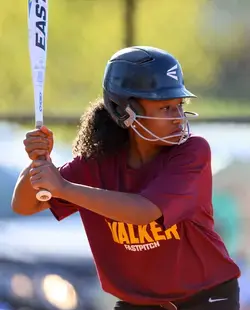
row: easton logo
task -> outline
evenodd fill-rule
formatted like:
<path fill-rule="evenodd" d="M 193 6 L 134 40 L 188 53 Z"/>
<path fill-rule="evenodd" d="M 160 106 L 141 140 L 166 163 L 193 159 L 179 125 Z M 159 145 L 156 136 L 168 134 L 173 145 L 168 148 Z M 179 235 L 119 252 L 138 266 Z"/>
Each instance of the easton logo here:
<path fill-rule="evenodd" d="M 45 6 L 46 4 L 46 0 L 43 0 L 39 2 L 39 0 L 36 0 L 35 13 L 38 20 L 36 22 L 36 28 L 37 30 L 35 40 L 35 45 L 45 51 L 46 49 L 46 34 L 47 18 L 47 14 L 46 7 L 40 4 L 40 2 L 43 2 Z"/>
<path fill-rule="evenodd" d="M 178 67 L 177 63 L 176 65 L 169 69 L 166 74 L 168 74 L 166 75 L 178 81 L 177 71 Z"/>

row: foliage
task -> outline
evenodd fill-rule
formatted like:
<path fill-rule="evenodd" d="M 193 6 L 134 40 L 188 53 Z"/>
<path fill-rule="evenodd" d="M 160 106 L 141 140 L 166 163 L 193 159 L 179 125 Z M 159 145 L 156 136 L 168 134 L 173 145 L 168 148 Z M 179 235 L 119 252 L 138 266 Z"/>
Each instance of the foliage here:
<path fill-rule="evenodd" d="M 102 78 L 106 62 L 113 53 L 123 46 L 125 35 L 124 4 L 124 0 L 50 0 L 49 5 L 49 30 L 47 67 L 45 85 L 45 113 L 64 114 L 70 114 L 81 113 L 87 104 L 101 94 L 101 88 Z M 216 82 L 218 59 L 215 52 L 207 57 L 207 48 L 204 44 L 203 36 L 200 30 L 202 23 L 206 0 L 173 1 L 159 0 L 136 0 L 136 28 L 135 45 L 153 45 L 167 50 L 175 55 L 183 65 L 185 79 L 188 87 L 193 86 L 191 90 L 196 93 Z M 33 92 L 28 50 L 27 25 L 27 1 L 16 0 L 14 6 L 11 0 L 1 3 L 0 18 L 0 34 L 1 38 L 0 51 L 0 112 L 23 113 L 33 113 Z"/>

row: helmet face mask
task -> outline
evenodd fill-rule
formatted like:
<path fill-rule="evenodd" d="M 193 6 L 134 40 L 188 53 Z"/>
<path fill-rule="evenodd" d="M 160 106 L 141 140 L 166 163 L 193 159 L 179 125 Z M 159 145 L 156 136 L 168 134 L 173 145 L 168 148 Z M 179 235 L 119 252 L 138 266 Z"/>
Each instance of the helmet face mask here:
<path fill-rule="evenodd" d="M 146 116 L 143 108 L 137 99 L 146 99 L 152 101 L 161 101 L 179 98 L 196 98 L 196 96 L 186 89 L 184 85 L 183 74 L 180 64 L 172 55 L 162 50 L 151 47 L 132 47 L 123 49 L 112 56 L 106 67 L 104 75 L 103 84 L 104 105 L 113 119 L 120 127 L 125 128 L 131 127 L 136 133 L 144 139 L 150 141 L 160 141 L 169 144 L 180 144 L 186 141 L 190 135 L 187 117 L 187 113 L 181 113 L 176 117 L 169 117 L 163 118 L 167 121 L 182 120 L 183 128 L 183 133 L 179 134 L 180 138 L 177 142 L 171 140 L 172 136 L 160 137 L 151 132 L 140 123 L 138 119 L 156 119 L 151 117 Z M 149 138 L 140 133 L 137 128 L 138 126 L 144 128 L 142 129 L 153 137 Z M 192 117 L 197 117 L 196 113 L 191 112 Z"/>
<path fill-rule="evenodd" d="M 180 144 L 184 143 L 190 136 L 190 129 L 187 114 L 189 114 L 193 117 L 198 117 L 197 113 L 193 112 L 184 112 L 179 109 L 177 105 L 176 109 L 178 110 L 179 116 L 173 117 L 165 117 L 161 118 L 157 117 L 151 117 L 140 115 L 135 114 L 135 113 L 129 106 L 125 109 L 130 116 L 125 122 L 126 126 L 132 128 L 141 138 L 150 142 L 154 142 L 159 141 L 163 142 L 169 145 Z M 159 136 L 155 134 L 147 128 L 139 121 L 141 119 L 146 119 L 162 121 L 170 121 L 181 120 L 182 125 L 182 129 L 180 133 L 170 134 L 163 136 Z M 141 127 L 143 131 L 147 133 L 149 137 L 143 134 L 137 128 Z M 180 137 L 178 141 L 173 141 L 172 138 Z"/>

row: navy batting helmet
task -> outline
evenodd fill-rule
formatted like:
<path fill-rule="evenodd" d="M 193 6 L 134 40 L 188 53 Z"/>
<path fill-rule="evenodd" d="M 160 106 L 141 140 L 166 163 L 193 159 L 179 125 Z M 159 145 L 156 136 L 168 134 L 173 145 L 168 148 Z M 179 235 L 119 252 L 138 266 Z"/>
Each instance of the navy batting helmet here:
<path fill-rule="evenodd" d="M 140 98 L 152 100 L 167 100 L 177 98 L 197 97 L 185 88 L 181 66 L 177 59 L 165 51 L 157 48 L 144 46 L 135 46 L 133 47 L 125 48 L 114 54 L 108 62 L 105 71 L 103 81 L 103 85 L 104 105 L 118 125 L 124 128 L 130 127 L 133 121 L 131 118 L 131 109 L 135 114 L 143 115 L 143 109 L 135 98 Z"/>

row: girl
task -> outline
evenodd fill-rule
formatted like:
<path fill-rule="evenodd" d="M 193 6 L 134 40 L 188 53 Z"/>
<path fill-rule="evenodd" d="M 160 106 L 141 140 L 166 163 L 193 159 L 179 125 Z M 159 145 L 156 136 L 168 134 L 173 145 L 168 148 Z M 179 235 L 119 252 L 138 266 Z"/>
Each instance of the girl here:
<path fill-rule="evenodd" d="M 240 274 L 239 268 L 230 257 L 221 238 L 214 230 L 212 199 L 211 155 L 209 144 L 204 138 L 190 134 L 187 116 L 198 116 L 192 112 L 182 112 L 187 99 L 195 96 L 185 88 L 180 64 L 172 55 L 160 49 L 142 46 L 123 49 L 119 51 L 108 61 L 103 80 L 103 100 L 98 101 L 83 115 L 73 149 L 74 157 L 72 161 L 57 169 L 50 160 L 38 160 L 39 156 L 44 155 L 49 156 L 53 146 L 53 134 L 45 126 L 41 129 L 28 132 L 24 141 L 25 149 L 33 163 L 20 174 L 13 196 L 12 206 L 14 211 L 24 216 L 49 208 L 57 219 L 61 220 L 76 212 L 80 213 L 89 240 L 102 288 L 119 299 L 114 309 L 128 310 L 171 309 L 215 310 L 219 309 L 239 310 L 239 295 L 238 278 Z M 38 202 L 35 197 L 38 188 L 45 188 L 51 192 L 53 198 L 47 202 Z"/>

